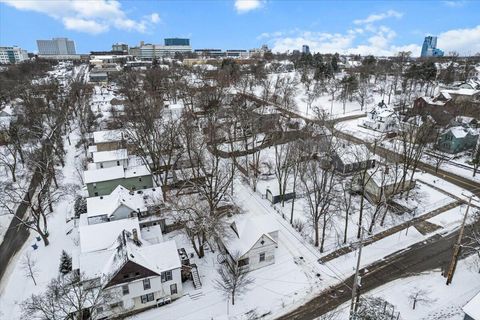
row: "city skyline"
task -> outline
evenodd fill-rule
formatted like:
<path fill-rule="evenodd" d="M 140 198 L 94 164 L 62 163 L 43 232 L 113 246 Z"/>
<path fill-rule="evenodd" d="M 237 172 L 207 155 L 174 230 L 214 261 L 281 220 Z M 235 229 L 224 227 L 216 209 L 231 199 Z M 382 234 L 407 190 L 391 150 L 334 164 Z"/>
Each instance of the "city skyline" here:
<path fill-rule="evenodd" d="M 316 2 L 242 1 L 225 1 L 200 3 L 191 1 L 173 2 L 149 2 L 145 1 L 129 2 L 108 1 L 84 2 L 47 2 L 2 0 L 0 4 L 0 30 L 15 30 L 15 32 L 0 32 L 0 45 L 15 45 L 36 53 L 36 40 L 58 37 L 67 37 L 75 41 L 78 54 L 98 50 L 108 50 L 113 43 L 121 42 L 136 46 L 142 39 L 145 43 L 162 44 L 163 38 L 176 37 L 190 38 L 192 48 L 248 49 L 260 47 L 264 42 L 276 52 L 301 50 L 302 45 L 308 45 L 311 52 L 331 53 L 336 52 L 343 54 L 354 53 L 362 54 L 391 55 L 399 51 L 412 51 L 413 56 L 419 56 L 424 37 L 428 35 L 438 36 L 438 44 L 445 52 L 456 51 L 463 55 L 470 55 L 480 52 L 480 25 L 475 14 L 480 10 L 480 3 L 467 1 L 441 1 L 421 3 L 406 2 L 372 2 L 366 3 L 348 2 Z M 447 9 L 450 19 L 443 19 Z"/>

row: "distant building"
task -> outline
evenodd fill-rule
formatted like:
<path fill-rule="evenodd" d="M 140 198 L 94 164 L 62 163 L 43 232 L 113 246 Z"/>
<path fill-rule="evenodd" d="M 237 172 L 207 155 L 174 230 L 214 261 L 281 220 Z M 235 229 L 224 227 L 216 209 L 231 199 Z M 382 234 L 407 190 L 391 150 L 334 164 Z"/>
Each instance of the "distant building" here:
<path fill-rule="evenodd" d="M 165 38 L 164 41 L 165 46 L 190 46 L 190 39 L 184 38 Z"/>
<path fill-rule="evenodd" d="M 169 40 L 187 40 L 189 44 L 189 39 L 165 39 L 165 43 L 169 43 L 169 45 L 147 44 L 141 41 L 139 46 L 130 48 L 129 54 L 141 59 L 142 60 L 152 60 L 158 58 L 167 57 L 171 57 L 175 55 L 175 53 L 189 53 L 193 51 L 190 45 L 174 45 L 175 41 L 171 41 Z M 185 41 L 182 43 L 186 43 Z"/>
<path fill-rule="evenodd" d="M 445 54 L 444 53 L 443 51 L 437 48 L 437 37 L 433 36 L 426 36 L 422 47 L 421 56 L 422 57 L 441 57 Z"/>
<path fill-rule="evenodd" d="M 28 60 L 28 55 L 27 51 L 18 47 L 14 46 L 10 47 L 0 47 L 0 64 L 9 64 L 14 63 L 21 62 L 25 60 Z"/>
<path fill-rule="evenodd" d="M 66 38 L 54 38 L 51 40 L 37 40 L 38 54 L 41 55 L 64 55 L 62 56 L 71 55 L 76 55 L 75 42 Z"/>
<path fill-rule="evenodd" d="M 310 52 L 309 46 L 307 45 L 303 45 L 302 48 L 302 53 L 305 54 L 309 54 Z"/>
<path fill-rule="evenodd" d="M 121 43 L 117 43 L 112 45 L 112 51 L 115 52 L 121 52 L 128 53 L 129 48 L 128 44 Z"/>
<path fill-rule="evenodd" d="M 211 49 L 205 48 L 207 49 L 195 49 L 194 51 L 197 55 L 207 57 L 222 57 L 226 55 L 227 54 L 220 49 Z"/>

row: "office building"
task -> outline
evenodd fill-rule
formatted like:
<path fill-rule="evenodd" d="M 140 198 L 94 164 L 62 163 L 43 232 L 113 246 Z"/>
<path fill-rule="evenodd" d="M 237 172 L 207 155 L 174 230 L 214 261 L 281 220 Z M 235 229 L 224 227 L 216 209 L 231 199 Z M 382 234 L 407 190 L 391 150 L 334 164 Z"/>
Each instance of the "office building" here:
<path fill-rule="evenodd" d="M 27 51 L 18 47 L 14 46 L 2 46 L 4 47 L 0 47 L 0 64 L 11 64 L 21 62 L 25 60 L 28 60 L 28 55 Z"/>
<path fill-rule="evenodd" d="M 424 40 L 421 53 L 421 57 L 441 57 L 445 54 L 444 53 L 443 51 L 437 48 L 437 37 L 433 36 L 426 36 Z"/>
<path fill-rule="evenodd" d="M 128 53 L 129 50 L 129 46 L 127 44 L 121 43 L 117 43 L 112 45 L 112 51 L 115 52 L 121 52 Z"/>
<path fill-rule="evenodd" d="M 75 45 L 74 41 L 70 40 L 67 38 L 54 38 L 51 40 L 37 40 L 38 54 L 41 55 L 75 55 L 76 53 Z"/>
<path fill-rule="evenodd" d="M 305 54 L 309 54 L 310 52 L 309 46 L 307 45 L 303 45 L 302 48 L 302 53 Z"/>
<path fill-rule="evenodd" d="M 141 41 L 139 46 L 130 48 L 129 52 L 130 54 L 143 60 L 152 60 L 157 58 L 168 57 L 173 57 L 177 53 L 189 53 L 193 51 L 190 45 L 174 45 L 172 41 L 166 41 L 169 40 L 188 40 L 182 43 L 189 43 L 189 39 L 165 39 L 165 43 L 169 43 L 169 45 L 147 44 Z"/>
<path fill-rule="evenodd" d="M 165 46 L 190 46 L 190 39 L 184 38 L 165 38 L 164 41 Z"/>

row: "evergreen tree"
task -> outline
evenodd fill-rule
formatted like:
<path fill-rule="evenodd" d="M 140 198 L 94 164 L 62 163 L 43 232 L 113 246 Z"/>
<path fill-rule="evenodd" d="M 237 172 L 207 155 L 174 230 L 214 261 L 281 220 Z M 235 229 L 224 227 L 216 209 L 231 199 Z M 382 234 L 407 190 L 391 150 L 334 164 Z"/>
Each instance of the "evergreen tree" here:
<path fill-rule="evenodd" d="M 60 259 L 59 272 L 64 275 L 70 273 L 68 272 L 72 271 L 72 259 L 70 255 L 64 250 L 62 250 L 62 253 Z"/>

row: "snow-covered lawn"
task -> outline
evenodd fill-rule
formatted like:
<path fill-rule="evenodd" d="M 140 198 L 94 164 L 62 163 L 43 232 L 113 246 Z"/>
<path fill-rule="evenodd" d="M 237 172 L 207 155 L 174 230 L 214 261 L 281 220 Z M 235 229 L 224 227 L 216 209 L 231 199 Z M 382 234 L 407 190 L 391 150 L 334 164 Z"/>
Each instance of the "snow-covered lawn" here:
<path fill-rule="evenodd" d="M 478 271 L 478 266 L 475 266 L 475 257 L 471 256 L 459 261 L 452 284 L 447 286 L 440 270 L 433 270 L 429 272 L 396 280 L 386 284 L 365 294 L 369 296 L 381 297 L 394 305 L 396 310 L 400 312 L 400 319 L 407 320 L 411 319 L 428 320 L 460 320 L 464 319 L 464 314 L 461 308 L 480 291 L 480 274 Z M 426 292 L 424 296 L 428 302 L 424 303 L 417 303 L 415 310 L 412 309 L 412 300 L 408 298 L 412 293 L 416 292 L 420 289 Z M 346 303 L 337 308 L 339 319 L 348 319 L 349 304 Z"/>
<path fill-rule="evenodd" d="M 73 232 L 68 234 L 73 228 L 73 221 L 68 223 L 66 221 L 68 214 L 73 208 L 73 198 L 64 198 L 54 206 L 54 212 L 48 217 L 48 225 L 50 245 L 45 247 L 41 241 L 37 241 L 36 235 L 32 232 L 30 237 L 12 260 L 0 284 L 0 318 L 13 320 L 21 318 L 19 302 L 20 303 L 31 295 L 40 293 L 44 291 L 49 281 L 58 275 L 58 271 L 61 252 L 64 250 L 71 253 L 75 246 L 76 240 Z M 78 138 L 72 134 L 72 146 L 68 147 L 68 141 L 64 143 L 68 148 L 65 160 L 66 164 L 64 168 L 59 168 L 63 174 L 63 179 L 60 186 L 68 184 L 80 184 L 74 166 L 77 153 L 74 146 Z M 21 266 L 21 261 L 27 253 L 30 253 L 32 258 L 36 261 L 37 277 L 36 276 L 37 285 L 35 286 L 30 278 L 27 278 Z M 36 243 L 39 249 L 35 250 L 31 246 Z"/>

